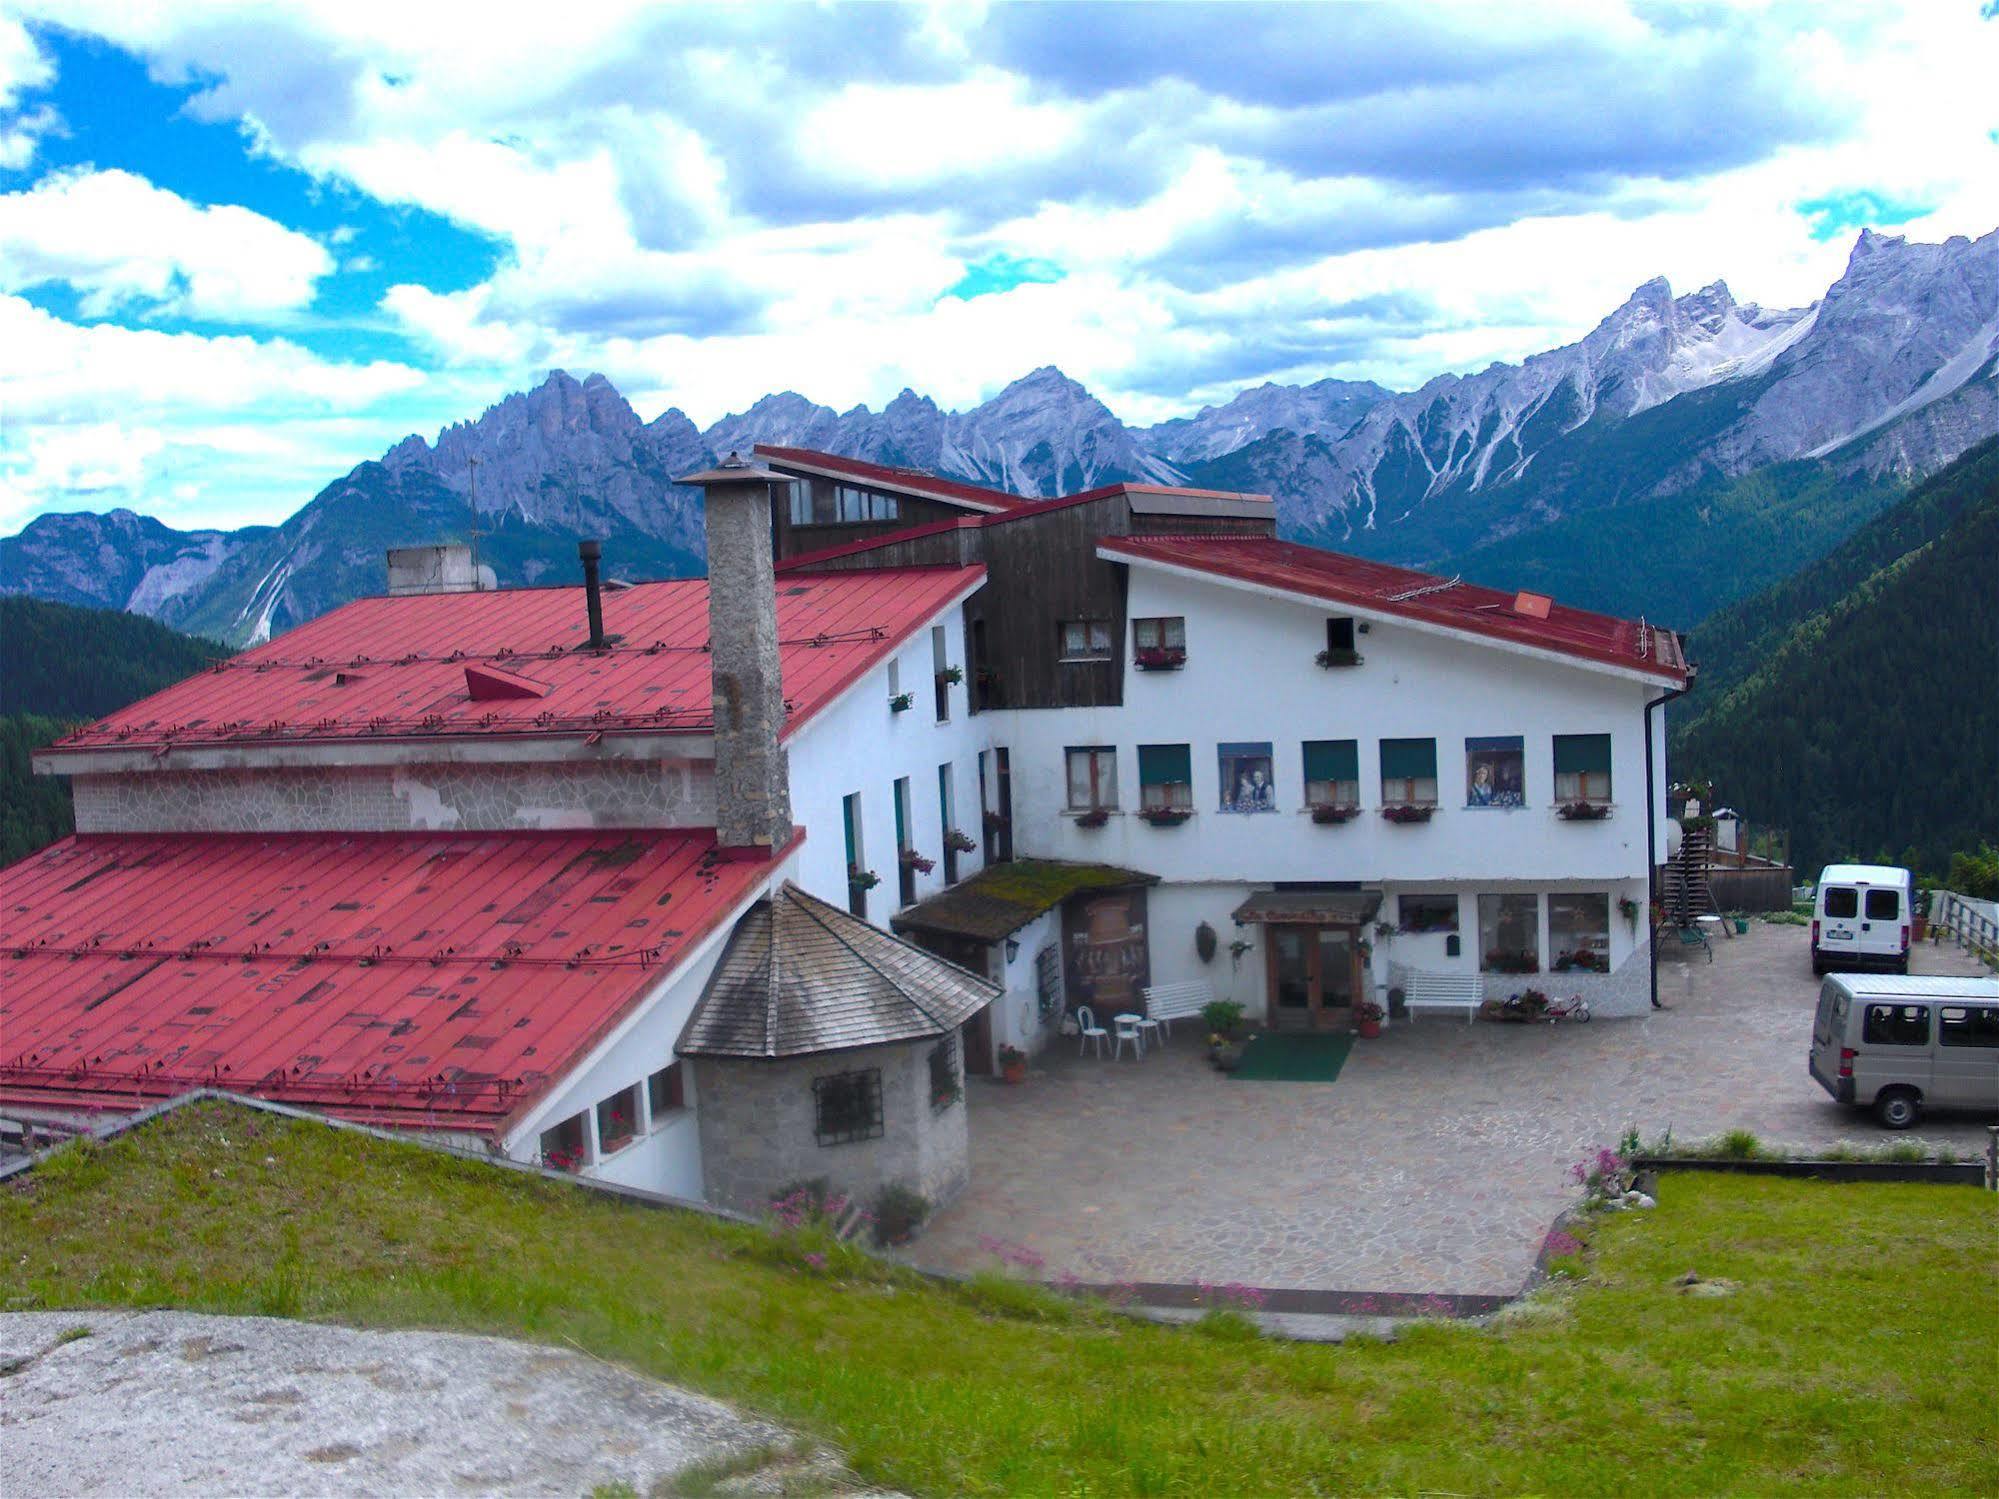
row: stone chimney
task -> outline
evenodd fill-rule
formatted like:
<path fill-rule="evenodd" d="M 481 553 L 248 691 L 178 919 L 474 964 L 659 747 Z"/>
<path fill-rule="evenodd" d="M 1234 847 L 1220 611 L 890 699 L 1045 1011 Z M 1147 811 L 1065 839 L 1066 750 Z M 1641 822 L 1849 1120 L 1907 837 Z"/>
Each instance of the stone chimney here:
<path fill-rule="evenodd" d="M 388 549 L 386 553 L 388 593 L 392 596 L 430 593 L 488 591 L 496 586 L 493 569 L 476 564 L 471 546 L 462 542 Z"/>
<path fill-rule="evenodd" d="M 787 755 L 780 744 L 784 710 L 777 628 L 772 543 L 771 486 L 787 480 L 732 453 L 716 468 L 676 480 L 678 484 L 703 487 L 709 586 L 709 607 L 718 843 L 726 850 L 767 851 L 786 845 L 792 834 Z"/>

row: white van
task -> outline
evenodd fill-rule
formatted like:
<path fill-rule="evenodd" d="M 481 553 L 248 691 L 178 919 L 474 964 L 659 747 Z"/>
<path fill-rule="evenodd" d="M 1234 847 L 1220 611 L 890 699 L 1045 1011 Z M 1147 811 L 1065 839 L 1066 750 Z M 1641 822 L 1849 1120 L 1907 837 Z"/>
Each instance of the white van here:
<path fill-rule="evenodd" d="M 1826 866 L 1819 877 L 1811 929 L 1812 968 L 1816 975 L 1879 968 L 1907 974 L 1914 881 L 1909 870 L 1895 867 L 1845 864 Z"/>
<path fill-rule="evenodd" d="M 1883 1124 L 1895 1130 L 1910 1127 L 1927 1107 L 1973 1110 L 1999 1121 L 1999 979 L 1926 976 L 1873 976 L 1839 973 L 1824 979 L 1816 1011 L 1809 1065 L 1811 1074 L 1838 1102 L 1873 1108 Z"/>

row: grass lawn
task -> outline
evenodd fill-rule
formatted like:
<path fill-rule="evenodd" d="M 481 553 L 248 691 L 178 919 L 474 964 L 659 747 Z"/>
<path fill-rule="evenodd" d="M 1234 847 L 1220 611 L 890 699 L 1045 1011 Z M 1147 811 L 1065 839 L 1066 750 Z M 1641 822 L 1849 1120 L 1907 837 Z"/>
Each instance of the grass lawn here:
<path fill-rule="evenodd" d="M 1999 1196 L 1958 1187 L 1825 1185 L 1747 1177 L 1669 1175 L 1657 1211 L 1611 1216 L 1591 1233 L 1585 1282 L 1558 1288 L 1492 1327 L 1417 1326 L 1392 1344 L 1296 1345 L 1246 1338 L 1224 1321 L 1204 1330 L 1154 1328 L 1002 1281 L 947 1288 L 837 1252 L 820 1271 L 804 1259 L 813 1244 L 601 1199 L 579 1189 L 221 1105 L 183 1109 L 108 1146 L 79 1145 L 0 1192 L 0 1304 L 19 1307 L 163 1305 L 384 1326 L 434 1326 L 565 1343 L 772 1415 L 839 1446 L 867 1480 L 930 1493 L 1554 1492 L 1999 1491 L 1999 1447 L 1988 1404 L 1999 1367 Z M 1733 1295 L 1693 1296 L 1674 1283 L 1686 1269 L 1735 1282 Z"/>

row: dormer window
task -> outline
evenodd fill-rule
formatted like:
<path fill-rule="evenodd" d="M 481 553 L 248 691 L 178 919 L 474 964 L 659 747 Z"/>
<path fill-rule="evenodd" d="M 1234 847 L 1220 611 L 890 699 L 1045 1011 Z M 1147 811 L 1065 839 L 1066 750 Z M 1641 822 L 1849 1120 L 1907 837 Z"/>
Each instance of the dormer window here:
<path fill-rule="evenodd" d="M 1362 658 L 1358 650 L 1356 621 L 1351 617 L 1328 617 L 1326 624 L 1326 646 L 1317 657 L 1318 664 L 1325 668 L 1361 665 Z"/>
<path fill-rule="evenodd" d="M 900 515 L 898 497 L 852 486 L 804 479 L 791 480 L 788 508 L 791 524 L 796 527 L 837 525 L 898 520 Z"/>

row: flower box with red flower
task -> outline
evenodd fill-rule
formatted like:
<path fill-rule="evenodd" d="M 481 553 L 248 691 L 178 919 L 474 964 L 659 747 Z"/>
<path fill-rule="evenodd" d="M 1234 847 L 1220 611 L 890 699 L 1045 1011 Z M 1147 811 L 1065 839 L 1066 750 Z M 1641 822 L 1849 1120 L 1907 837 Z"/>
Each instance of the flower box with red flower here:
<path fill-rule="evenodd" d="M 848 880 L 850 888 L 857 891 L 867 891 L 880 884 L 880 877 L 872 871 L 850 866 Z"/>
<path fill-rule="evenodd" d="M 945 837 L 945 846 L 956 852 L 964 853 L 973 851 L 977 846 L 974 840 L 962 830 L 953 828 Z"/>
<path fill-rule="evenodd" d="M 905 868 L 920 874 L 928 874 L 935 869 L 935 861 L 924 856 L 914 849 L 905 849 L 900 852 L 900 864 Z"/>
<path fill-rule="evenodd" d="M 1186 653 L 1185 648 L 1155 646 L 1136 649 L 1134 656 L 1135 665 L 1141 670 L 1150 671 L 1176 670 L 1185 665 Z"/>
<path fill-rule="evenodd" d="M 1415 804 L 1401 804 L 1383 807 L 1382 812 L 1383 818 L 1393 823 L 1406 824 L 1426 823 L 1430 820 L 1435 810 L 1434 806 Z"/>
<path fill-rule="evenodd" d="M 1156 806 L 1142 809 L 1138 815 L 1150 825 L 1156 827 L 1171 827 L 1180 825 L 1192 816 L 1191 810 L 1182 807 L 1170 806 Z"/>
<path fill-rule="evenodd" d="M 1008 819 L 996 810 L 986 810 L 982 816 L 982 824 L 987 831 L 997 832 L 1008 825 Z"/>
<path fill-rule="evenodd" d="M 1310 809 L 1312 821 L 1316 824 L 1323 825 L 1341 824 L 1356 819 L 1361 810 L 1358 806 L 1323 803 L 1314 806 Z"/>
<path fill-rule="evenodd" d="M 1098 829 L 1107 825 L 1109 813 L 1107 808 L 1092 808 L 1076 816 L 1076 826 L 1081 828 Z"/>

